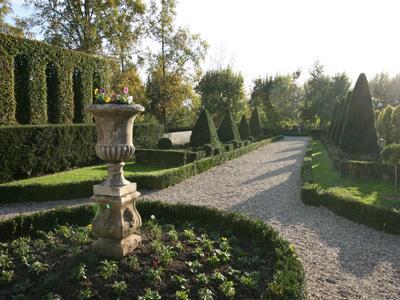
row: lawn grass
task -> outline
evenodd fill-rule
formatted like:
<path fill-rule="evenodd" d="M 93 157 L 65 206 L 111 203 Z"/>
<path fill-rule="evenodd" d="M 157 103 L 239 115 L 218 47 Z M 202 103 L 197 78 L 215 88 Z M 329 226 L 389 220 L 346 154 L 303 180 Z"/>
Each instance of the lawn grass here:
<path fill-rule="evenodd" d="M 44 186 L 49 185 L 57 185 L 61 184 L 91 180 L 101 181 L 107 177 L 107 166 L 104 164 L 81 168 L 38 177 L 15 181 L 3 184 L 0 184 L 0 186 L 13 186 L 40 185 Z M 149 175 L 157 175 L 172 168 L 161 167 L 163 166 L 146 165 L 136 164 L 133 161 L 127 161 L 124 170 L 125 177 L 139 175 L 145 173 Z"/>
<path fill-rule="evenodd" d="M 396 200 L 392 198 L 388 198 L 387 195 L 393 195 L 394 191 L 394 183 L 388 180 L 378 179 L 365 179 L 357 178 L 341 177 L 340 173 L 334 168 L 332 162 L 326 149 L 322 142 L 318 140 L 314 142 L 314 149 L 312 157 L 312 169 L 314 182 L 319 184 L 322 188 L 335 190 L 344 193 L 348 193 L 357 198 L 362 202 L 366 204 L 389 208 L 400 208 L 400 199 Z"/>

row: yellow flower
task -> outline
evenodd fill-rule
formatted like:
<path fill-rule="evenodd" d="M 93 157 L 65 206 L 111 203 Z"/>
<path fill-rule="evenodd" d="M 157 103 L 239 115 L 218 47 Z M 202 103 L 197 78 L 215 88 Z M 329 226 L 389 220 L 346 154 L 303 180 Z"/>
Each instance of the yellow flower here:
<path fill-rule="evenodd" d="M 98 93 L 98 89 L 97 88 L 94 90 L 94 94 L 97 95 Z"/>
<path fill-rule="evenodd" d="M 105 96 L 104 101 L 106 103 L 110 102 L 111 98 L 109 96 Z"/>

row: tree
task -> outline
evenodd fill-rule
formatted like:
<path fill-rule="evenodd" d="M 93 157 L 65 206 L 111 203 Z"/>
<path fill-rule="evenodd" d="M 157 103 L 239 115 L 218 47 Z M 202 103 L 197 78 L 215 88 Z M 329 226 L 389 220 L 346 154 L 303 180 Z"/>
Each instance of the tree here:
<path fill-rule="evenodd" d="M 300 71 L 297 71 L 292 74 L 282 75 L 268 76 L 254 80 L 250 101 L 251 106 L 257 106 L 262 108 L 262 115 L 264 118 L 265 127 L 271 129 L 275 129 L 289 123 L 293 124 L 298 122 L 299 108 L 302 90 L 296 83 L 296 81 L 300 75 Z"/>
<path fill-rule="evenodd" d="M 398 106 L 394 108 L 392 115 L 392 126 L 393 130 L 392 134 L 393 142 L 399 144 L 400 144 L 400 105 L 398 105 Z"/>
<path fill-rule="evenodd" d="M 180 127 L 191 127 L 193 124 L 200 106 L 199 96 L 195 94 L 191 84 L 185 82 L 183 78 L 179 76 L 173 76 L 169 73 L 164 78 L 161 69 L 156 69 L 151 73 L 149 75 L 146 85 L 146 97 L 148 101 L 147 106 L 148 110 L 164 125 L 166 129 Z"/>
<path fill-rule="evenodd" d="M 196 87 L 196 91 L 200 94 L 202 104 L 211 114 L 216 124 L 220 123 L 224 115 L 224 112 L 229 109 L 232 113 L 235 120 L 238 120 L 243 113 L 246 107 L 246 99 L 244 89 L 244 81 L 243 76 L 239 73 L 235 73 L 229 66 L 228 68 L 207 71 Z"/>
<path fill-rule="evenodd" d="M 158 108 L 156 114 L 161 122 L 167 127 L 167 110 L 170 103 L 176 96 L 172 93 L 175 89 L 169 85 L 181 82 L 185 85 L 190 84 L 197 79 L 200 71 L 200 64 L 204 59 L 207 48 L 206 42 L 201 39 L 199 35 L 191 34 L 187 29 L 181 28 L 175 28 L 174 23 L 176 15 L 176 5 L 175 0 L 161 0 L 159 5 L 157 1 L 153 0 L 150 2 L 149 33 L 154 42 L 159 46 L 158 50 L 149 52 L 149 60 L 150 64 L 149 71 L 152 75 L 157 74 L 158 80 L 153 82 L 154 89 L 158 91 L 157 96 L 150 99 L 152 106 Z M 155 84 L 160 85 L 155 88 Z M 155 95 L 153 92 L 149 94 Z"/>
<path fill-rule="evenodd" d="M 389 94 L 390 80 L 389 75 L 386 73 L 381 72 L 383 73 L 380 73 L 376 74 L 370 82 L 371 94 L 373 98 L 377 99 L 378 102 L 382 103 L 386 103 L 391 98 Z"/>
<path fill-rule="evenodd" d="M 248 123 L 245 115 L 243 115 L 240 122 L 239 127 L 240 138 L 243 140 L 247 139 L 251 134 L 250 130 L 249 125 Z"/>
<path fill-rule="evenodd" d="M 386 143 L 387 144 L 388 144 L 392 143 L 393 137 L 393 125 L 392 120 L 393 110 L 394 110 L 392 106 L 388 105 L 383 111 L 381 111 L 378 117 L 377 124 L 377 130 L 380 136 L 384 138 Z"/>
<path fill-rule="evenodd" d="M 5 21 L 5 17 L 12 13 L 12 9 L 11 4 L 9 0 L 0 0 L 0 33 L 3 33 L 8 35 L 12 35 L 20 37 L 32 37 L 32 35 L 27 28 L 27 26 L 20 18 L 14 17 L 14 25 L 9 24 Z"/>
<path fill-rule="evenodd" d="M 329 129 L 327 135 L 328 140 L 333 140 L 334 132 L 334 130 L 338 122 L 339 115 L 339 111 L 340 103 L 338 102 L 336 102 L 334 108 L 334 110 L 333 115 L 331 120 Z"/>
<path fill-rule="evenodd" d="M 348 92 L 347 98 L 342 101 L 339 109 L 338 122 L 335 127 L 333 135 L 334 143 L 335 145 L 339 145 L 340 143 L 341 138 L 343 130 L 343 126 L 344 124 L 348 106 L 352 93 L 353 92 Z"/>
<path fill-rule="evenodd" d="M 319 62 L 316 62 L 310 72 L 310 78 L 304 85 L 304 100 L 302 110 L 302 119 L 310 126 L 318 126 L 322 128 L 326 128 L 332 116 L 334 105 L 336 101 L 342 101 L 346 98 L 350 85 L 349 79 L 345 73 L 337 74 L 332 77 L 325 75 L 323 67 Z"/>
<path fill-rule="evenodd" d="M 203 109 L 200 114 L 193 128 L 192 133 L 190 139 L 190 146 L 202 146 L 206 144 L 210 144 L 217 147 L 220 145 L 219 140 L 215 126 L 210 115 L 206 109 Z"/>
<path fill-rule="evenodd" d="M 230 109 L 227 109 L 223 120 L 217 131 L 218 135 L 220 141 L 226 142 L 235 141 L 240 141 L 240 135 L 238 129 L 234 120 L 231 112 Z"/>
<path fill-rule="evenodd" d="M 341 149 L 346 153 L 357 154 L 376 154 L 378 150 L 377 145 L 377 137 L 376 133 L 372 99 L 369 88 L 368 82 L 366 76 L 362 73 L 359 77 L 356 83 L 351 97 L 347 105 L 347 110 L 343 127 L 340 144 Z"/>
<path fill-rule="evenodd" d="M 381 157 L 383 162 L 388 164 L 394 166 L 395 170 L 395 197 L 397 200 L 397 187 L 398 175 L 397 168 L 398 170 L 398 165 L 400 165 L 400 144 L 391 144 L 387 146 L 386 146 L 381 153 Z"/>
<path fill-rule="evenodd" d="M 112 55 L 115 55 L 119 60 L 123 70 L 128 59 L 133 44 L 138 40 L 141 29 L 140 17 L 144 14 L 145 7 L 141 0 L 109 0 L 99 1 L 85 0 L 81 1 L 67 0 L 32 0 L 26 2 L 32 7 L 34 12 L 28 19 L 31 25 L 40 27 L 46 41 L 66 48 L 78 50 L 94 54 L 102 51 L 104 43 L 108 43 Z"/>
<path fill-rule="evenodd" d="M 251 135 L 254 137 L 258 137 L 262 135 L 262 130 L 259 116 L 258 109 L 256 106 L 253 110 L 250 120 L 250 127 Z"/>

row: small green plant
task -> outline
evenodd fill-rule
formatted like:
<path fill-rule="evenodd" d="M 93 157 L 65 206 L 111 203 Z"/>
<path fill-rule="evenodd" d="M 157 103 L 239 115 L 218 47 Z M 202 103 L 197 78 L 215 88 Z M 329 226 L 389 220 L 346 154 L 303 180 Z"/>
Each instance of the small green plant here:
<path fill-rule="evenodd" d="M 16 255 L 21 258 L 25 257 L 31 252 L 30 245 L 31 239 L 28 237 L 21 237 L 11 242 L 11 247 Z"/>
<path fill-rule="evenodd" d="M 160 240 L 162 237 L 162 227 L 153 220 L 149 220 L 146 224 L 148 226 L 149 230 L 150 237 L 154 240 Z"/>
<path fill-rule="evenodd" d="M 240 280 L 241 284 L 242 284 L 248 288 L 252 289 L 256 289 L 258 286 L 260 279 L 260 275 L 258 272 L 254 272 L 252 273 L 246 273 L 240 277 Z"/>
<path fill-rule="evenodd" d="M 216 249 L 215 251 L 215 255 L 218 257 L 221 262 L 225 263 L 229 262 L 231 258 L 231 254 L 227 251 L 221 251 L 220 249 Z"/>
<path fill-rule="evenodd" d="M 193 253 L 197 258 L 201 258 L 205 257 L 205 254 L 202 248 L 200 247 L 196 247 L 193 252 Z"/>
<path fill-rule="evenodd" d="M 217 271 L 215 271 L 212 276 L 213 280 L 217 281 L 218 282 L 223 282 L 227 279 L 226 278 L 221 272 Z"/>
<path fill-rule="evenodd" d="M 38 261 L 36 261 L 29 265 L 28 265 L 31 271 L 35 273 L 37 275 L 44 272 L 48 270 L 49 266 L 46 264 L 42 263 Z"/>
<path fill-rule="evenodd" d="M 139 300 L 161 300 L 161 298 L 160 294 L 156 291 L 153 290 L 149 288 L 148 287 L 145 291 L 145 294 L 143 296 L 139 296 L 138 299 Z"/>
<path fill-rule="evenodd" d="M 123 281 L 114 281 L 113 285 L 112 286 L 113 291 L 116 295 L 121 296 L 125 294 L 127 290 L 128 286 L 126 282 L 122 280 Z"/>
<path fill-rule="evenodd" d="M 103 261 L 99 262 L 101 263 L 100 270 L 100 274 L 104 280 L 107 280 L 114 276 L 118 274 L 118 264 L 114 261 L 103 260 Z"/>
<path fill-rule="evenodd" d="M 203 266 L 198 260 L 194 260 L 196 261 L 187 261 L 185 262 L 187 266 L 188 266 L 191 273 L 197 273 L 199 269 Z"/>
<path fill-rule="evenodd" d="M 94 293 L 92 289 L 88 287 L 87 287 L 83 288 L 83 289 L 79 291 L 79 299 L 89 299 L 93 297 L 94 295 Z"/>
<path fill-rule="evenodd" d="M 192 230 L 194 229 L 185 229 L 183 232 L 183 236 L 190 242 L 195 242 L 196 240 L 196 235 L 194 231 Z"/>
<path fill-rule="evenodd" d="M 207 275 L 204 273 L 198 273 L 200 274 L 196 274 L 195 279 L 198 283 L 205 285 L 207 285 L 209 283 L 209 279 Z"/>
<path fill-rule="evenodd" d="M 143 275 L 144 279 L 145 282 L 151 285 L 153 285 L 157 282 L 161 282 L 162 281 L 161 277 L 162 273 L 162 269 L 160 268 L 155 268 L 157 269 L 151 268 L 150 268 L 146 270 Z"/>
<path fill-rule="evenodd" d="M 214 298 L 214 294 L 211 289 L 205 288 L 200 288 L 198 292 L 199 300 L 213 300 Z"/>
<path fill-rule="evenodd" d="M 179 300 L 188 300 L 190 299 L 189 296 L 188 292 L 185 290 L 178 290 L 180 291 L 176 291 L 175 296 L 176 299 Z"/>
<path fill-rule="evenodd" d="M 77 282 L 80 282 L 87 279 L 87 269 L 85 264 L 84 263 L 80 263 L 79 266 L 77 266 L 73 268 L 71 278 Z"/>
<path fill-rule="evenodd" d="M 173 247 L 166 245 L 162 242 L 157 240 L 154 240 L 150 245 L 151 250 L 154 254 L 160 263 L 165 266 L 171 264 L 173 260 L 177 255 L 177 254 L 174 250 L 173 252 Z"/>
<path fill-rule="evenodd" d="M 175 242 L 178 241 L 178 234 L 176 230 L 174 229 L 172 229 L 168 231 L 167 234 L 167 235 L 171 241 Z"/>
<path fill-rule="evenodd" d="M 221 261 L 217 255 L 215 254 L 209 257 L 208 258 L 207 260 L 209 264 L 213 265 L 211 266 L 216 266 L 220 264 L 221 262 Z"/>
<path fill-rule="evenodd" d="M 180 289 L 183 290 L 187 289 L 188 281 L 184 276 L 178 275 L 174 275 L 172 276 L 171 277 L 171 281 L 172 283 L 175 287 Z"/>
<path fill-rule="evenodd" d="M 233 298 L 235 296 L 236 292 L 234 285 L 235 284 L 231 281 L 223 281 L 219 286 L 219 288 L 223 295 L 229 298 Z"/>
<path fill-rule="evenodd" d="M 127 258 L 127 262 L 131 270 L 135 271 L 139 271 L 140 269 L 140 265 L 138 257 L 136 255 L 132 255 Z"/>
<path fill-rule="evenodd" d="M 177 242 L 175 246 L 176 251 L 179 253 L 183 253 L 185 249 L 184 244 L 183 246 L 182 242 Z"/>
<path fill-rule="evenodd" d="M 12 280 L 14 276 L 14 271 L 10 270 L 2 270 L 0 274 L 0 283 L 10 283 Z"/>
<path fill-rule="evenodd" d="M 12 260 L 7 254 L 3 253 L 1 254 L 0 255 L 0 268 L 3 269 L 8 269 L 13 267 L 13 263 Z"/>

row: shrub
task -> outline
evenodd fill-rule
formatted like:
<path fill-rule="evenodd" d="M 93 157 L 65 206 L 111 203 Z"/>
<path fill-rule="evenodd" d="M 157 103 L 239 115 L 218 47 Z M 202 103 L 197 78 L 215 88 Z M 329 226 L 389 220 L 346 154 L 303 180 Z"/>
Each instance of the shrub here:
<path fill-rule="evenodd" d="M 92 103 L 93 81 L 94 73 L 98 74 L 99 80 L 98 84 L 107 85 L 109 80 L 111 60 L 97 56 L 92 56 L 82 52 L 72 51 L 37 41 L 20 38 L 14 36 L 0 34 L 0 83 L 1 87 L 0 96 L 1 101 L 0 108 L 0 125 L 11 125 L 16 123 L 25 124 L 42 124 L 51 121 L 55 123 L 91 123 L 91 117 L 83 113 L 84 104 Z M 48 100 L 46 91 L 47 83 L 52 83 L 48 87 L 54 96 L 51 100 L 51 105 L 47 105 Z M 74 80 L 74 75 L 79 73 L 78 81 Z M 51 80 L 46 75 L 54 75 Z M 14 72 L 17 76 L 11 76 Z M 74 81 L 78 83 L 75 87 Z"/>
<path fill-rule="evenodd" d="M 373 205 L 363 203 L 357 198 L 353 197 L 350 193 L 339 188 L 333 188 L 326 190 L 322 189 L 319 185 L 306 183 L 302 186 L 301 193 L 301 200 L 307 205 L 324 206 L 341 216 L 358 223 L 367 225 L 376 229 L 395 234 L 400 234 L 400 213 L 394 209 L 383 208 Z"/>
<path fill-rule="evenodd" d="M 228 151 L 226 152 L 234 150 L 234 146 L 233 143 L 225 143 L 224 146 L 225 151 Z"/>
<path fill-rule="evenodd" d="M 349 102 L 352 94 L 353 93 L 349 91 L 347 95 L 347 98 L 343 101 L 341 103 L 339 110 L 338 121 L 335 127 L 333 135 L 333 142 L 335 145 L 339 145 L 343 129 L 343 125 L 344 123 L 347 110 L 347 105 Z"/>
<path fill-rule="evenodd" d="M 204 150 L 206 154 L 206 156 L 210 156 L 214 155 L 214 147 L 210 144 L 205 144 L 203 147 Z"/>
<path fill-rule="evenodd" d="M 252 113 L 250 120 L 250 131 L 252 136 L 255 137 L 262 135 L 262 130 L 259 115 L 257 107 L 255 107 Z"/>
<path fill-rule="evenodd" d="M 219 144 L 219 141 L 216 129 L 211 117 L 206 109 L 203 109 L 200 114 L 192 131 L 190 139 L 190 146 L 202 146 L 205 144 L 210 144 L 215 146 Z"/>
<path fill-rule="evenodd" d="M 157 144 L 157 148 L 160 149 L 171 149 L 173 146 L 172 141 L 168 138 L 164 137 L 160 139 Z"/>
<path fill-rule="evenodd" d="M 355 154 L 376 154 L 378 150 L 377 143 L 377 137 L 375 127 L 372 99 L 366 75 L 361 73 L 355 85 L 351 98 L 347 105 L 348 106 L 344 123 L 340 144 L 341 149 L 346 153 Z"/>
<path fill-rule="evenodd" d="M 278 136 L 273 138 L 261 141 L 233 151 L 227 152 L 222 152 L 220 148 L 215 148 L 215 151 L 220 151 L 213 156 L 200 159 L 188 164 L 178 167 L 149 174 L 147 173 L 141 173 L 134 176 L 125 176 L 129 181 L 136 182 L 140 189 L 161 189 L 178 183 L 188 178 L 205 171 L 224 162 L 242 155 L 282 138 L 282 136 Z M 26 184 L 18 182 L 0 185 L 0 203 L 23 202 L 28 200 L 36 202 L 65 199 L 76 199 L 91 196 L 93 184 L 98 184 L 98 180 L 87 179 L 84 180 L 59 184 L 53 184 L 43 185 L 39 183 L 34 183 Z M 186 160 L 191 153 L 199 153 L 197 152 L 186 152 Z M 174 152 L 170 150 L 152 150 L 155 151 Z M 205 151 L 202 151 L 203 155 L 205 156 Z"/>
<path fill-rule="evenodd" d="M 233 119 L 232 113 L 231 113 L 230 109 L 227 109 L 223 120 L 220 126 L 217 131 L 219 139 L 222 142 L 239 141 L 240 137 L 239 132 Z"/>
<path fill-rule="evenodd" d="M 151 149 L 137 149 L 135 152 L 136 163 L 171 167 L 181 166 L 187 163 L 187 151 L 179 150 L 173 150 Z"/>
<path fill-rule="evenodd" d="M 243 140 L 247 139 L 251 134 L 250 131 L 249 125 L 248 123 L 245 115 L 243 115 L 239 124 L 239 130 L 240 138 Z"/>
<path fill-rule="evenodd" d="M 44 174 L 56 172 L 64 170 L 68 168 L 85 166 L 99 162 L 95 152 L 96 131 L 94 125 L 76 124 L 74 125 L 50 125 L 6 126 L 0 127 L 0 182 L 5 182 L 17 179 L 27 178 Z M 139 125 L 134 125 L 134 142 L 136 147 L 151 145 L 156 143 L 162 131 L 162 127 L 158 125 L 147 124 Z"/>

